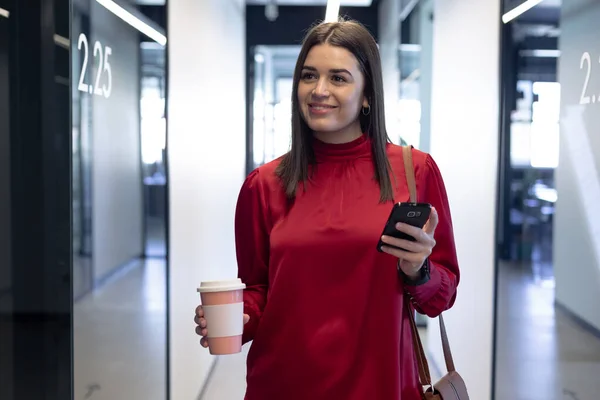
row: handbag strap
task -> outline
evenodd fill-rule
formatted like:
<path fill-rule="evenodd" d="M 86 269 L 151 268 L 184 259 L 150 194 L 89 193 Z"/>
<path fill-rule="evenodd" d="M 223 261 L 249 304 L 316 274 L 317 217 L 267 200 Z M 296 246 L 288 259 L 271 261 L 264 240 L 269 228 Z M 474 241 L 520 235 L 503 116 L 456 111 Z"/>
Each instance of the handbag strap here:
<path fill-rule="evenodd" d="M 418 364 L 420 384 L 424 385 L 432 385 L 429 367 L 418 331 L 413 312 L 408 303 L 412 300 L 407 296 L 405 302 L 410 318 L 409 318 L 411 326 L 413 345 Z M 414 203 L 418 201 L 413 161 L 412 160 L 412 146 L 403 146 L 403 158 L 406 178 L 410 195 L 410 201 Z M 444 357 L 446 366 L 448 372 L 454 372 L 455 368 L 443 316 L 440 313 L 439 318 L 440 331 Z"/>

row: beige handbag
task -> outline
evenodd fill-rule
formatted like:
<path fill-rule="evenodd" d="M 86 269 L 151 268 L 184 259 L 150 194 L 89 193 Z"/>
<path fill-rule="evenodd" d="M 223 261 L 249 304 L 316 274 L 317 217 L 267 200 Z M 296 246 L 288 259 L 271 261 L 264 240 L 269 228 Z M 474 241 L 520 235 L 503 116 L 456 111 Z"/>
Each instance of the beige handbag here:
<path fill-rule="evenodd" d="M 414 312 L 410 305 L 412 299 L 407 295 L 405 302 L 408 313 L 411 317 L 410 319 L 414 349 L 419 371 L 419 379 L 422 386 L 430 386 L 422 395 L 424 400 L 469 400 L 467 389 L 464 381 L 455 368 L 444 322 L 443 316 L 439 314 L 439 324 L 444 356 L 447 372 L 435 385 L 432 385 L 429 367 L 415 321 Z M 403 155 L 406 177 L 410 194 L 410 202 L 417 202 L 417 194 L 413 163 L 412 158 L 412 146 L 403 146 Z"/>

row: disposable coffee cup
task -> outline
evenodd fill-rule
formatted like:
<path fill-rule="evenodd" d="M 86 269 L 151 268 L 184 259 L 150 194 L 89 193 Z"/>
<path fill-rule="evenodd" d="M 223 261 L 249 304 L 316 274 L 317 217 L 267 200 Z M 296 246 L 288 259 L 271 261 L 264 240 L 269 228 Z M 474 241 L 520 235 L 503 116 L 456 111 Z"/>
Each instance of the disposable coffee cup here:
<path fill-rule="evenodd" d="M 244 325 L 243 320 L 243 312 L 244 308 L 243 297 L 243 291 L 246 286 L 240 279 L 232 279 L 234 280 L 212 281 L 202 282 L 197 290 L 200 294 L 205 317 L 207 324 L 207 339 L 210 354 L 217 355 L 224 355 L 240 353 L 242 346 L 242 337 Z"/>

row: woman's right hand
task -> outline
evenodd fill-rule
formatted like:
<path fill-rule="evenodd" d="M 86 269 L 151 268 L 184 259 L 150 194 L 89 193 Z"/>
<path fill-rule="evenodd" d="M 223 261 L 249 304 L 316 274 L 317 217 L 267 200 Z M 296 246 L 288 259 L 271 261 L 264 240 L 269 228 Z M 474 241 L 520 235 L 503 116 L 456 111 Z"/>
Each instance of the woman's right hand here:
<path fill-rule="evenodd" d="M 208 333 L 207 328 L 207 323 L 204 317 L 204 313 L 203 308 L 200 304 L 196 309 L 195 314 L 194 321 L 197 325 L 195 331 L 197 335 L 201 336 L 200 344 L 207 349 L 208 346 L 208 342 L 206 337 Z M 248 314 L 244 314 L 243 317 L 244 326 L 248 322 L 250 318 Z"/>

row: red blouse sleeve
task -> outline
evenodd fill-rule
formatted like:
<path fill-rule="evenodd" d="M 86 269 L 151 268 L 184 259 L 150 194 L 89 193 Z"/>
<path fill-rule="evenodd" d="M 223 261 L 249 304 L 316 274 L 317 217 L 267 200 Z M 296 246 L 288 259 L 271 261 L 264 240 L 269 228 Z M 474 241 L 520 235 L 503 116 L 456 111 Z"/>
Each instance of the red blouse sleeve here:
<path fill-rule="evenodd" d="M 238 276 L 246 285 L 244 292 L 244 312 L 250 316 L 250 321 L 244 326 L 243 344 L 253 339 L 266 303 L 268 287 L 269 238 L 267 227 L 267 207 L 264 198 L 258 168 L 247 177 L 242 187 L 238 198 L 235 215 L 235 234 L 236 252 L 238 267 Z"/>
<path fill-rule="evenodd" d="M 415 286 L 405 285 L 405 289 L 413 299 L 413 303 L 417 311 L 430 317 L 435 317 L 452 306 L 456 297 L 456 290 L 460 276 L 450 210 L 446 191 L 442 177 L 438 167 L 430 155 L 426 155 L 425 161 L 421 167 L 416 178 L 419 192 L 419 200 L 430 203 L 437 211 L 439 220 L 434 236 L 436 244 L 429 258 L 430 268 L 430 279 L 424 284 Z"/>

